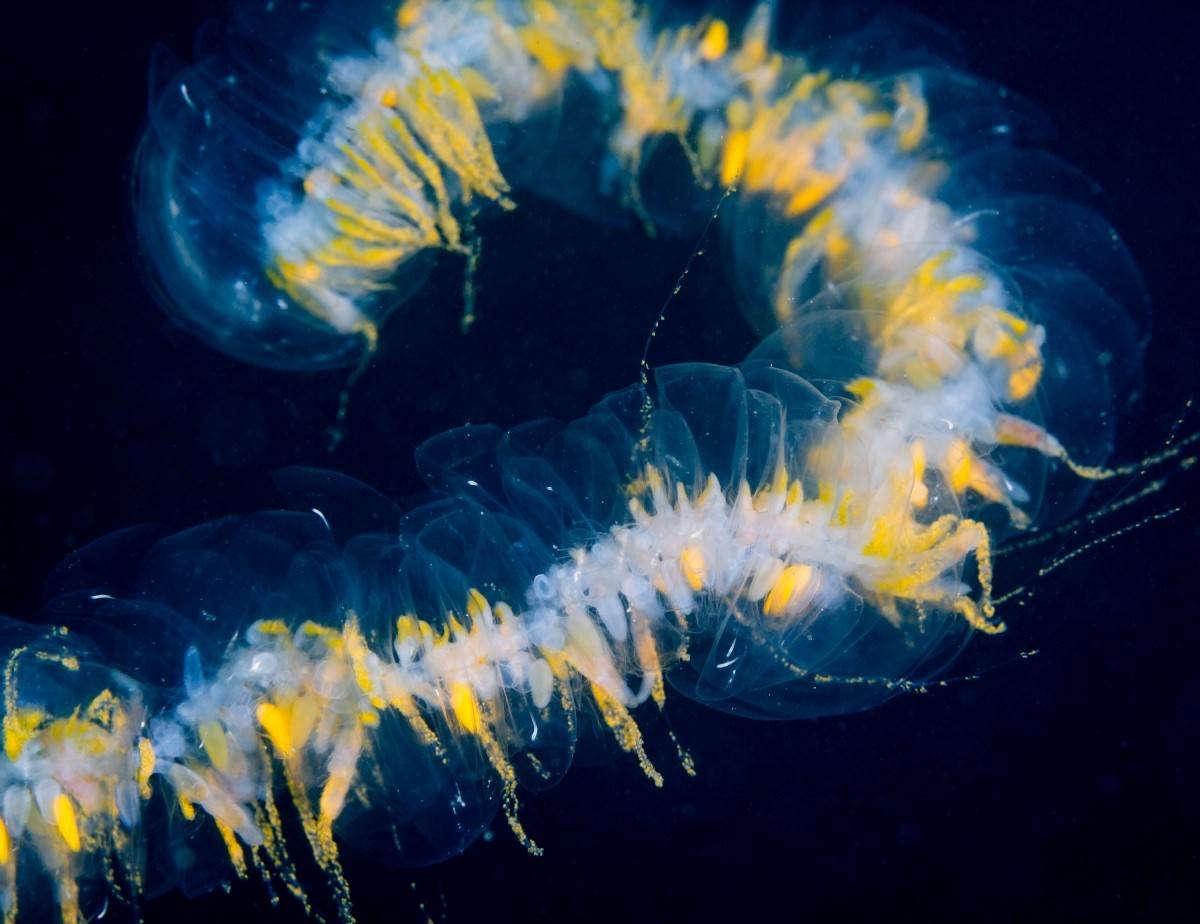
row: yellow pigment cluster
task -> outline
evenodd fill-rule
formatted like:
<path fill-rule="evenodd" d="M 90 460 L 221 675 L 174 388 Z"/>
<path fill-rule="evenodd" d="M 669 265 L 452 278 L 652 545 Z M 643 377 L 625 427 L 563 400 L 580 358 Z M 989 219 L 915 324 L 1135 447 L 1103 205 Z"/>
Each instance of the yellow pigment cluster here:
<path fill-rule="evenodd" d="M 793 322 L 801 286 L 818 265 L 827 279 L 847 278 L 870 317 L 877 361 L 869 376 L 926 391 L 936 390 L 974 363 L 989 368 L 996 400 L 1018 403 L 1032 397 L 1042 377 L 1044 330 L 1013 311 L 1011 296 L 966 246 L 973 231 L 928 193 L 945 173 L 943 165 L 919 156 L 929 134 L 930 112 L 915 74 L 877 82 L 839 78 L 769 46 L 769 9 L 757 9 L 736 41 L 719 18 L 655 32 L 645 11 L 625 0 L 535 0 L 502 6 L 486 0 L 408 0 L 396 15 L 395 60 L 381 59 L 323 146 L 329 155 L 308 172 L 303 207 L 268 228 L 268 240 L 277 242 L 269 273 L 292 297 L 341 329 L 376 335 L 372 322 L 353 307 L 361 297 L 373 297 L 415 253 L 433 247 L 466 251 L 461 219 L 477 199 L 513 207 L 487 134 L 489 124 L 525 120 L 560 96 L 569 73 L 611 76 L 621 118 L 608 143 L 626 179 L 629 202 L 639 209 L 638 169 L 648 143 L 672 137 L 689 156 L 700 186 L 737 186 L 741 195 L 766 201 L 786 234 L 778 267 L 760 268 L 774 282 L 771 303 L 778 324 Z M 1016 524 L 1025 520 L 1003 487 L 1003 477 L 974 452 L 971 433 L 927 462 L 946 476 L 959 496 L 967 491 L 1008 507 Z M 489 51 L 472 66 L 454 70 L 444 67 L 449 26 L 485 32 Z M 1061 448 L 1039 428 L 1006 416 L 994 442 L 1030 447 L 1064 459 Z M 705 77 L 723 88 L 710 100 L 691 87 Z M 851 389 L 868 403 L 882 400 L 865 382 Z"/>
<path fill-rule="evenodd" d="M 474 773 L 499 797 L 516 838 L 538 852 L 517 818 L 517 778 L 537 763 L 515 714 L 520 709 L 542 722 L 574 721 L 575 709 L 590 702 L 616 740 L 660 786 L 630 709 L 648 699 L 663 704 L 663 667 L 684 659 L 697 614 L 715 605 L 764 638 L 800 622 L 851 591 L 899 630 L 937 609 L 987 633 L 999 630 L 991 600 L 991 541 L 986 527 L 961 509 L 978 501 L 1003 505 L 1018 526 L 1027 522 L 1018 491 L 985 455 L 991 445 L 1021 446 L 1065 461 L 1062 445 L 1043 429 L 996 406 L 1028 400 L 1041 382 L 1043 329 L 1016 314 L 1002 284 L 966 246 L 971 231 L 924 193 L 941 168 L 919 162 L 931 116 L 916 76 L 873 83 L 838 78 L 769 47 L 767 8 L 755 12 L 737 40 L 718 18 L 655 32 L 644 12 L 626 0 L 407 0 L 396 14 L 396 36 L 354 80 L 343 113 L 332 120 L 309 157 L 300 200 L 265 226 L 270 280 L 306 309 L 341 332 L 377 336 L 362 303 L 379 295 L 410 258 L 430 248 L 470 253 L 469 223 L 478 202 L 513 207 L 488 129 L 528 119 L 561 97 L 570 73 L 611 88 L 620 116 L 607 143 L 638 209 L 638 175 L 648 143 L 673 137 L 689 157 L 698 184 L 761 199 L 786 231 L 778 265 L 765 268 L 777 321 L 792 321 L 802 283 L 819 263 L 828 279 L 850 276 L 868 327 L 872 366 L 844 386 L 851 403 L 802 457 L 776 460 L 767 482 L 674 484 L 652 463 L 627 487 L 629 516 L 544 574 L 560 642 L 533 643 L 526 601 L 472 588 L 454 612 L 391 614 L 388 633 L 367 632 L 352 611 L 329 623 L 258 620 L 234 640 L 210 680 L 162 714 L 174 733 L 153 732 L 138 698 L 118 685 L 82 683 L 79 702 L 50 704 L 26 678 L 33 671 L 80 672 L 64 635 L 56 648 L 18 648 L 5 665 L 0 870 L 5 922 L 17 919 L 19 873 L 46 878 L 65 924 L 81 920 L 80 886 L 98 879 L 128 897 L 140 889 L 142 818 L 157 792 L 177 823 L 214 826 L 236 876 L 258 875 L 310 904 L 285 844 L 285 811 L 293 812 L 314 860 L 327 874 L 342 920 L 353 917 L 333 830 L 350 808 L 379 811 L 387 768 L 379 730 L 391 722 L 445 774 Z M 620 632 L 570 593 L 580 575 L 610 569 Z M 456 60 L 455 30 L 483 35 L 485 52 L 467 66 Z M 973 560 L 975 591 L 959 578 Z M 913 252 L 913 239 L 939 246 Z"/>
<path fill-rule="evenodd" d="M 576 703 L 590 699 L 622 748 L 635 754 L 652 781 L 661 786 L 621 692 L 604 686 L 617 671 L 612 653 L 590 622 L 566 619 L 566 643 L 559 651 L 532 651 L 510 607 L 472 589 L 461 614 L 444 613 L 437 626 L 407 613 L 395 618 L 395 653 L 382 656 L 370 649 L 352 613 L 341 626 L 259 620 L 231 650 L 210 691 L 189 697 L 172 715 L 188 739 L 183 753 L 158 753 L 138 705 L 105 687 L 87 704 L 65 715 L 49 715 L 22 681 L 30 659 L 51 659 L 60 671 L 79 671 L 72 657 L 16 650 L 5 671 L 4 778 L 8 780 L 0 826 L 0 863 L 5 921 L 17 920 L 17 872 L 48 876 L 64 924 L 80 922 L 79 885 L 95 878 L 106 880 L 116 895 L 132 902 L 140 886 L 143 806 L 158 789 L 182 824 L 212 824 L 226 847 L 231 873 L 244 878 L 251 869 L 311 907 L 284 840 L 285 811 L 295 812 L 314 860 L 325 871 L 343 921 L 353 918 L 332 829 L 349 801 L 370 809 L 372 781 L 378 778 L 380 755 L 373 733 L 389 714 L 407 725 L 413 747 L 421 748 L 450 775 L 454 755 L 475 746 L 490 768 L 513 833 L 532 853 L 540 852 L 518 822 L 515 762 L 522 743 L 511 722 L 513 691 L 473 681 L 478 673 L 496 677 L 502 668 L 524 677 L 528 707 L 548 722 L 553 709 L 573 720 Z M 639 647 L 660 704 L 663 690 L 652 641 L 644 637 Z M 286 792 L 290 810 L 275 801 Z"/>
<path fill-rule="evenodd" d="M 872 378 L 934 391 L 974 361 L 1003 370 L 1001 399 L 1018 403 L 1032 396 L 1041 378 L 1043 330 L 1013 312 L 984 270 L 952 247 L 918 259 L 905 249 L 908 218 L 928 212 L 945 222 L 947 210 L 923 194 L 943 170 L 914 156 L 928 139 L 930 113 L 917 75 L 876 82 L 839 78 L 769 46 L 769 8 L 758 8 L 735 41 L 727 24 L 717 18 L 655 31 L 645 10 L 626 0 L 532 0 L 516 4 L 407 0 L 397 12 L 395 45 L 412 74 L 381 61 L 377 81 L 365 81 L 342 133 L 360 146 L 333 166 L 316 166 L 305 183 L 306 194 L 335 212 L 337 235 L 299 261 L 274 263 L 288 291 L 309 303 L 330 276 L 356 265 L 372 290 L 418 248 L 461 245 L 452 209 L 479 197 L 510 206 L 485 127 L 493 121 L 520 121 L 559 96 L 569 73 L 611 75 L 621 118 L 608 143 L 626 176 L 636 206 L 638 166 L 649 142 L 671 136 L 687 151 L 701 185 L 737 186 L 741 195 L 764 197 L 791 228 L 775 284 L 775 313 L 780 324 L 792 320 L 795 288 L 821 258 L 831 279 L 848 270 L 880 271 L 880 253 L 896 252 L 887 269 L 860 284 L 862 298 L 878 323 L 871 333 L 879 357 Z M 1022 515 L 1004 491 L 1001 475 L 976 454 L 968 434 L 931 457 L 918 440 L 912 456 L 945 475 L 955 494 L 1005 504 L 1019 522 Z M 879 171 L 878 151 L 889 152 L 886 218 L 864 229 L 838 198 L 862 171 Z M 377 220 L 347 204 L 364 189 L 381 189 L 398 219 L 421 227 L 391 250 L 359 247 L 383 242 L 359 231 Z M 444 31 L 448 22 L 482 24 L 489 39 L 489 52 L 473 66 L 451 74 L 435 66 L 446 57 Z M 998 442 L 1046 450 L 1054 441 L 1036 427 L 1007 417 L 1000 421 Z M 849 387 L 863 405 L 850 410 L 847 425 L 858 430 L 884 399 L 869 377 Z M 696 99 L 683 72 L 718 78 L 724 90 L 718 102 Z M 430 81 L 439 81 L 453 106 L 431 105 Z M 505 74 L 516 71 L 521 81 L 501 87 Z M 401 165 L 416 158 L 427 166 L 415 171 Z M 383 123 L 398 126 L 389 136 L 378 127 Z"/>
<path fill-rule="evenodd" d="M 464 251 L 463 221 L 471 218 L 475 201 L 513 207 L 487 131 L 492 124 L 525 122 L 560 98 L 569 75 L 611 81 L 620 116 L 607 144 L 625 180 L 628 203 L 641 213 L 637 176 L 648 143 L 673 137 L 686 153 L 701 187 L 740 185 L 746 194 L 768 197 L 798 227 L 780 272 L 786 277 L 817 238 L 829 256 L 845 262 L 851 242 L 825 209 L 878 147 L 903 155 L 918 149 L 927 135 L 928 114 L 918 79 L 905 77 L 885 87 L 808 70 L 801 59 L 771 50 L 768 40 L 769 10 L 760 7 L 734 44 L 727 24 L 717 18 L 655 32 L 646 12 L 628 0 L 532 0 L 504 5 L 487 0 L 409 0 L 399 9 L 393 47 L 377 58 L 374 73 L 355 82 L 342 115 L 324 133 L 303 183 L 303 201 L 267 223 L 268 274 L 274 283 L 311 312 L 343 333 L 377 334 L 362 305 L 383 291 L 405 262 L 429 247 Z M 455 57 L 454 37 L 476 29 L 486 34 L 487 53 L 456 69 L 445 62 Z"/>
<path fill-rule="evenodd" d="M 814 612 L 823 583 L 838 572 L 898 627 L 907 612 L 927 607 L 953 611 L 977 628 L 993 632 L 988 535 L 977 522 L 950 513 L 921 522 L 927 494 L 918 447 L 869 480 L 847 483 L 844 472 L 822 471 L 823 443 L 798 473 L 780 458 L 769 481 L 754 491 L 745 480 L 725 490 L 711 473 L 699 491 L 669 485 L 653 465 L 628 487 L 630 518 L 550 571 L 570 583 L 616 553 L 619 564 L 668 603 L 665 624 L 631 598 L 624 609 L 630 636 L 620 643 L 587 609 L 564 598 L 557 606 L 563 641 L 553 648 L 532 645 L 522 617 L 507 603 L 470 589 L 461 611 L 440 613 L 436 623 L 407 612 L 396 616 L 389 646 L 367 640 L 353 612 L 339 625 L 259 619 L 234 642 L 207 689 L 194 689 L 170 714 L 187 746 L 158 749 L 139 702 L 106 687 L 68 714 L 50 715 L 24 683 L 30 664 L 74 674 L 80 665 L 72 656 L 17 649 L 5 669 L 4 774 L 8 780 L 0 838 L 6 920 L 16 920 L 17 870 L 26 863 L 50 877 L 64 924 L 80 921 L 79 885 L 101 876 L 117 894 L 135 895 L 141 881 L 141 818 L 156 791 L 171 804 L 180 824 L 213 824 L 226 848 L 231 873 L 243 878 L 252 870 L 310 905 L 284 840 L 285 810 L 295 813 L 313 858 L 326 874 L 343 921 L 352 920 L 348 886 L 341 872 L 333 827 L 349 803 L 372 811 L 372 789 L 386 759 L 375 735 L 384 720 L 402 721 L 411 743 L 452 773 L 464 747 L 475 747 L 489 767 L 514 835 L 533 853 L 539 852 L 517 819 L 517 762 L 527 758 L 513 709 L 528 708 L 544 725 L 590 701 L 621 748 L 633 754 L 656 786 L 663 778 L 651 763 L 629 708 L 647 698 L 664 704 L 663 666 L 686 657 L 691 618 L 701 598 L 715 600 L 770 635 Z M 717 577 L 740 547 L 774 550 L 752 558 L 734 587 Z M 972 553 L 978 561 L 981 600 L 944 575 L 956 572 Z M 826 529 L 825 552 L 806 561 L 797 549 L 818 523 Z M 642 692 L 630 692 L 625 677 L 641 677 Z M 816 488 L 807 494 L 803 482 L 817 473 Z M 833 683 L 841 679 L 813 674 L 810 679 Z"/>
<path fill-rule="evenodd" d="M 925 517 L 930 495 L 920 443 L 913 444 L 911 453 L 882 460 L 882 468 L 863 478 L 847 478 L 847 467 L 828 468 L 829 443 L 817 447 L 805 468 L 817 486 L 807 494 L 802 479 L 780 462 L 769 480 L 755 490 L 744 479 L 725 490 L 712 473 L 698 492 L 678 482 L 670 490 L 661 473 L 651 466 L 629 489 L 632 527 L 655 536 L 655 590 L 676 602 L 671 585 L 681 578 L 693 593 L 714 593 L 743 617 L 758 607 L 769 631 L 777 632 L 813 611 L 821 583 L 834 575 L 850 584 L 896 627 L 909 615 L 927 607 L 955 612 L 973 628 L 989 633 L 1000 632 L 991 598 L 991 547 L 988 532 L 980 522 L 955 513 Z M 733 586 L 716 577 L 739 548 L 759 548 Z M 977 563 L 978 599 L 968 586 L 945 576 L 959 573 L 972 555 Z M 818 531 L 824 538 L 805 555 L 806 539 Z M 722 522 L 714 529 L 713 510 Z"/>
<path fill-rule="evenodd" d="M 991 446 L 1018 446 L 1064 462 L 1083 478 L 1107 478 L 1107 470 L 1074 464 L 1058 441 L 1042 427 L 1015 414 L 991 409 L 1002 402 L 1019 405 L 1033 396 L 1042 378 L 1044 329 L 1013 313 L 1003 302 L 1003 293 L 979 269 L 956 270 L 951 264 L 957 255 L 946 249 L 920 262 L 911 275 L 891 284 L 859 286 L 877 359 L 872 374 L 847 383 L 846 390 L 856 400 L 843 416 L 842 424 L 849 433 L 871 433 L 886 420 L 904 417 L 903 407 L 939 395 L 972 376 L 987 377 L 987 390 L 974 398 L 974 404 L 989 408 L 990 433 L 976 433 L 964 427 L 949 438 L 935 438 L 933 452 L 914 431 L 910 449 L 920 466 L 939 471 L 952 492 L 965 504 L 977 499 L 1005 507 L 1013 524 L 1023 529 L 1030 521 L 1014 496 L 1010 478 L 984 456 Z"/>
<path fill-rule="evenodd" d="M 98 688 L 90 698 L 63 712 L 52 712 L 47 704 L 29 704 L 17 692 L 25 674 L 65 673 L 68 685 L 82 672 L 79 660 L 56 647 L 20 646 L 9 655 L 4 668 L 3 756 L 0 779 L 3 784 L 3 814 L 0 818 L 0 905 L 6 922 L 15 921 L 19 909 L 17 883 L 24 864 L 46 871 L 65 924 L 80 922 L 79 885 L 99 877 L 119 896 L 136 894 L 142 885 L 138 820 L 150 770 L 132 744 L 145 718 L 141 703 L 126 691 Z"/>
<path fill-rule="evenodd" d="M 451 204 L 469 205 L 475 195 L 509 208 L 507 186 L 497 166 L 477 108 L 477 99 L 494 92 L 482 77 L 423 68 L 402 86 L 382 89 L 377 100 L 337 145 L 337 158 L 327 166 L 314 168 L 304 180 L 304 195 L 325 210 L 329 234 L 296 257 L 277 256 L 267 271 L 272 281 L 316 315 L 339 328 L 375 336 L 374 328 L 347 308 L 350 301 L 376 292 L 406 259 L 429 247 L 465 252 L 461 227 Z"/>

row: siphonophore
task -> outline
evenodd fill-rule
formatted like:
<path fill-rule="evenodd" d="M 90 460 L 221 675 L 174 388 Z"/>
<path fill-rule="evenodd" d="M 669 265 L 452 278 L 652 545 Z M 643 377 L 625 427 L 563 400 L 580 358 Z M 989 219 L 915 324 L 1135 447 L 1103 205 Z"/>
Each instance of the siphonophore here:
<path fill-rule="evenodd" d="M 742 313 L 765 338 L 741 365 L 667 365 L 573 421 L 459 428 L 426 440 L 415 455 L 431 499 L 409 509 L 334 473 L 290 469 L 279 477 L 291 510 L 221 520 L 175 534 L 135 528 L 98 541 L 67 559 L 50 579 L 42 625 L 5 621 L 0 904 L 9 920 L 57 913 L 66 923 L 137 907 L 141 893 L 177 886 L 192 894 L 249 876 L 311 908 L 318 890 L 345 921 L 354 915 L 340 853 L 353 848 L 400 866 L 423 866 L 460 853 L 502 812 L 519 843 L 541 852 L 519 815 L 522 793 L 551 785 L 568 770 L 578 741 L 602 730 L 658 786 L 663 776 L 646 749 L 634 710 L 663 708 L 668 686 L 712 709 L 759 718 L 817 718 L 866 709 L 938 677 L 972 635 L 1003 630 L 992 596 L 992 554 L 998 539 L 1059 521 L 1078 508 L 1089 482 L 1107 477 L 1117 418 L 1138 377 L 1146 306 L 1138 271 L 1109 225 L 1072 194 L 1085 187 L 1071 169 L 1031 147 L 1039 117 L 1000 89 L 954 69 L 890 19 L 802 54 L 772 43 L 768 6 L 735 25 L 711 16 L 684 23 L 619 0 L 410 0 L 404 4 L 244 4 L 200 39 L 195 62 L 159 84 L 134 167 L 139 236 L 159 295 L 175 319 L 222 351 L 260 365 L 306 370 L 360 362 L 383 337 L 421 338 L 418 288 L 439 251 L 465 258 L 464 322 L 474 317 L 470 276 L 495 214 L 536 195 L 636 233 L 696 235 L 717 216 Z"/>

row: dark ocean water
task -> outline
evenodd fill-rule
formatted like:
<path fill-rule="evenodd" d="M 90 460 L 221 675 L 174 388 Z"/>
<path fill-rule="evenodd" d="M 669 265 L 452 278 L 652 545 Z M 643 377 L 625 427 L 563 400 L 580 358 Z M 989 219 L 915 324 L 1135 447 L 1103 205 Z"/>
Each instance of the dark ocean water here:
<path fill-rule="evenodd" d="M 1200 531 L 1195 476 L 1179 475 L 1142 512 L 1182 509 L 1170 518 L 1104 544 L 1038 583 L 1032 601 L 1011 614 L 1006 638 L 976 641 L 957 669 L 980 679 L 893 701 L 866 713 L 816 722 L 752 723 L 672 699 L 670 724 L 696 756 L 698 778 L 668 771 L 666 790 L 656 793 L 629 759 L 582 761 L 555 790 L 527 799 L 524 823 L 548 851 L 529 859 L 500 824 L 462 857 L 417 874 L 380 868 L 359 857 L 348 862 L 361 921 L 419 921 L 418 900 L 440 921 L 488 921 L 906 919 L 1193 919 L 1200 906 L 1200 766 L 1195 745 L 1200 723 Z M 278 504 L 270 474 L 293 463 L 337 468 L 403 499 L 419 489 L 410 451 L 421 438 L 467 421 L 512 424 L 538 416 L 576 417 L 605 392 L 632 382 L 650 322 L 690 253 L 692 241 L 648 241 L 627 228 L 602 227 L 538 203 L 493 225 L 479 279 L 482 318 L 467 337 L 458 333 L 459 265 L 444 260 L 410 310 L 384 330 L 384 346 L 353 394 L 343 442 L 330 455 L 326 435 L 346 373 L 280 373 L 252 368 L 223 357 L 174 327 L 149 296 L 131 228 L 127 181 L 131 151 L 145 116 L 147 61 L 156 40 L 184 56 L 213 3 L 115 5 L 21 5 L 5 28 L 6 328 L 0 340 L 0 489 L 5 529 L 0 565 L 0 611 L 36 619 L 42 577 L 71 549 L 122 526 L 151 521 L 176 527 Z M 971 69 L 1030 98 L 1059 130 L 1049 147 L 1093 177 L 1103 190 L 1098 201 L 1140 264 L 1155 308 L 1142 397 L 1121 429 L 1121 456 L 1135 459 L 1159 446 L 1200 386 L 1200 106 L 1200 15 L 1123 2 L 913 3 L 910 9 L 939 23 L 962 45 Z M 655 360 L 738 361 L 753 344 L 715 249 L 698 263 L 655 346 Z M 187 902 L 169 894 L 146 907 L 146 922 L 301 919 L 293 906 L 273 911 L 256 888 Z M 1000 565 L 1000 589 L 1104 531 L 1097 526 Z M 659 764 L 673 766 L 663 725 L 647 727 Z M 1200 428 L 1194 411 L 1181 429 Z"/>

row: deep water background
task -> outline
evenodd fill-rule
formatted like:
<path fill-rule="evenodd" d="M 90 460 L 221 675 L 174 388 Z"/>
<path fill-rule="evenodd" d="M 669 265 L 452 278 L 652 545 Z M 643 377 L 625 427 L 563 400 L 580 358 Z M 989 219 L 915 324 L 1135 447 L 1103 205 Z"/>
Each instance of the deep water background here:
<path fill-rule="evenodd" d="M 1193 919 L 1200 906 L 1200 763 L 1194 750 L 1200 723 L 1200 531 L 1195 476 L 1180 475 L 1142 511 L 1183 508 L 1171 518 L 1104 545 L 1038 583 L 1033 601 L 1008 615 L 1011 633 L 999 642 L 977 641 L 960 667 L 980 679 L 897 700 L 864 714 L 807 723 L 756 723 L 730 718 L 672 698 L 669 719 L 700 767 L 694 781 L 676 769 L 661 721 L 646 726 L 668 786 L 656 793 L 630 760 L 616 756 L 575 768 L 557 789 L 525 800 L 524 823 L 548 851 L 540 860 L 526 857 L 503 825 L 461 857 L 420 873 L 381 869 L 358 857 L 348 863 L 361 921 L 422 921 L 421 901 L 436 921 L 702 920 L 901 919 Z M 292 463 L 336 467 L 402 498 L 419 489 L 410 452 L 419 439 L 469 420 L 513 424 L 536 416 L 577 416 L 606 391 L 632 382 L 650 321 L 686 260 L 692 241 L 647 241 L 634 230 L 597 226 L 538 202 L 486 225 L 479 322 L 467 337 L 458 332 L 459 265 L 445 259 L 407 313 L 385 328 L 382 350 L 354 392 L 344 440 L 332 456 L 325 447 L 344 373 L 292 374 L 264 371 L 228 360 L 174 327 L 148 295 L 131 229 L 127 188 L 130 152 L 144 120 L 149 52 L 157 40 L 184 56 L 214 3 L 20 4 L 4 27 L 4 278 L 0 408 L 0 611 L 34 619 L 43 575 L 71 549 L 121 526 L 150 521 L 174 527 L 278 504 L 270 473 Z M 944 26 L 962 45 L 972 69 L 1031 98 L 1060 130 L 1051 148 L 1101 184 L 1100 203 L 1142 267 L 1155 308 L 1143 398 L 1121 434 L 1126 459 L 1157 448 L 1200 383 L 1200 221 L 1199 14 L 1123 2 L 922 3 L 908 6 Z M 654 359 L 737 361 L 752 344 L 714 246 L 698 263 L 655 346 Z M 188 902 L 171 894 L 148 905 L 145 921 L 300 920 L 296 907 L 272 911 L 257 888 Z M 1000 568 L 1001 587 L 1022 582 L 1039 563 L 1104 532 L 1095 526 Z M 1182 429 L 1200 428 L 1196 411 Z"/>

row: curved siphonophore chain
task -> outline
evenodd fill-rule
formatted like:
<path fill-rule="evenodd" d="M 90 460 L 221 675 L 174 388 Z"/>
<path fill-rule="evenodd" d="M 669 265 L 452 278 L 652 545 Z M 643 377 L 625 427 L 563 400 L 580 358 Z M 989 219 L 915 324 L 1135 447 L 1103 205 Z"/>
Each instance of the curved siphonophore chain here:
<path fill-rule="evenodd" d="M 174 535 L 130 529 L 71 556 L 51 579 L 42 627 L 5 620 L 0 815 L 0 908 L 8 921 L 56 914 L 66 923 L 136 909 L 141 894 L 176 885 L 193 893 L 245 876 L 312 909 L 313 884 L 298 866 L 318 865 L 343 921 L 354 915 L 338 855 L 350 844 L 398 865 L 424 865 L 462 852 L 501 810 L 520 843 L 541 850 L 520 820 L 520 794 L 561 778 L 591 717 L 660 786 L 634 715 L 664 705 L 667 685 L 712 708 L 760 718 L 819 717 L 868 708 L 939 675 L 973 634 L 1002 631 L 992 598 L 992 550 L 1000 538 L 1060 521 L 1081 503 L 1085 483 L 1107 477 L 1115 420 L 1138 375 L 1144 297 L 1136 269 L 1109 225 L 1071 195 L 1080 185 L 1069 168 L 1025 145 L 1038 120 L 1016 100 L 928 55 L 852 52 L 877 45 L 852 36 L 804 55 L 773 46 L 766 6 L 736 28 L 713 16 L 682 25 L 621 0 L 411 0 L 401 5 L 243 5 L 156 98 L 137 162 L 140 234 L 162 297 L 176 318 L 225 352 L 260 364 L 303 369 L 355 362 L 383 336 L 420 338 L 414 293 L 437 251 L 476 259 L 488 216 L 538 194 L 597 217 L 674 235 L 704 229 L 718 206 L 744 314 L 767 336 L 740 366 L 668 365 L 572 422 L 459 428 L 422 443 L 416 460 L 434 499 L 407 511 L 342 476 L 291 471 L 281 477 L 293 510 L 218 521 Z"/>

